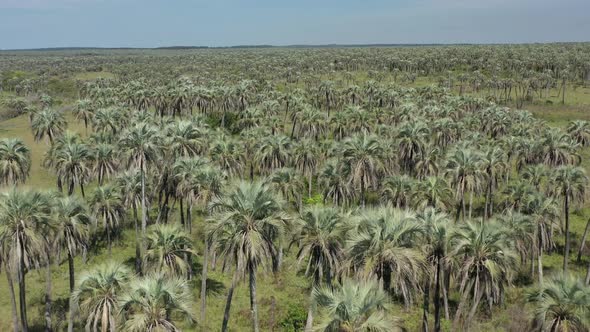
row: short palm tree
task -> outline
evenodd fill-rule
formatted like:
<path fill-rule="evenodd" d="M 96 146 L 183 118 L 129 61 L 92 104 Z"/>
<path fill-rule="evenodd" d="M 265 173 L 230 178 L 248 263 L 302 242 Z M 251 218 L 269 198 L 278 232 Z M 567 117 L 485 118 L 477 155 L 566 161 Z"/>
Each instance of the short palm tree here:
<path fill-rule="evenodd" d="M 98 332 L 115 332 L 117 328 L 117 317 L 119 310 L 119 299 L 131 276 L 130 271 L 123 265 L 111 262 L 100 265 L 86 272 L 78 279 L 77 286 L 72 296 L 72 302 L 75 307 L 79 309 L 86 322 L 85 326 L 87 331 Z"/>
<path fill-rule="evenodd" d="M 0 140 L 0 184 L 9 185 L 15 185 L 18 183 L 24 183 L 27 178 L 28 178 L 31 166 L 31 158 L 30 149 L 26 146 L 22 140 L 18 139 L 5 138 Z"/>
<path fill-rule="evenodd" d="M 141 279 L 134 280 L 128 285 L 128 289 L 118 300 L 118 306 L 124 321 L 123 330 L 131 332 L 177 332 L 181 331 L 176 325 L 174 321 L 180 318 L 187 320 L 192 324 L 194 321 L 192 310 L 191 298 L 192 296 L 187 281 L 172 277 L 159 274 L 147 276 Z"/>
<path fill-rule="evenodd" d="M 208 237 L 213 240 L 212 245 L 225 261 L 225 267 L 233 264 L 235 268 L 234 277 L 228 295 L 222 327 L 222 331 L 226 331 L 234 288 L 239 276 L 248 275 L 249 279 L 252 319 L 253 327 L 256 332 L 259 330 L 256 296 L 256 274 L 259 266 L 267 266 L 278 258 L 280 251 L 280 243 L 285 231 L 287 216 L 284 211 L 284 204 L 281 197 L 262 182 L 240 182 L 233 185 L 219 198 L 214 199 L 210 204 L 209 208 L 213 215 L 208 226 Z"/>
<path fill-rule="evenodd" d="M 196 255 L 192 248 L 192 242 L 188 234 L 176 225 L 155 225 L 147 236 L 147 247 L 144 256 L 144 264 L 146 271 L 150 271 L 172 277 L 188 277 L 190 266 L 190 256 Z"/>
<path fill-rule="evenodd" d="M 369 280 L 358 280 L 345 279 L 341 286 L 331 287 L 315 288 L 313 296 L 315 301 L 321 309 L 320 323 L 313 329 L 317 331 L 336 332 L 344 331 L 349 332 L 388 332 L 401 330 L 392 315 L 388 313 L 389 307 L 389 302 L 387 293 L 382 290 L 375 281 Z"/>
<path fill-rule="evenodd" d="M 534 316 L 533 323 L 535 330 L 542 331 L 577 332 L 580 331 L 588 331 L 590 328 L 590 287 L 585 285 L 583 281 L 572 276 L 561 275 L 546 281 L 528 295 L 528 301 L 534 304 Z"/>

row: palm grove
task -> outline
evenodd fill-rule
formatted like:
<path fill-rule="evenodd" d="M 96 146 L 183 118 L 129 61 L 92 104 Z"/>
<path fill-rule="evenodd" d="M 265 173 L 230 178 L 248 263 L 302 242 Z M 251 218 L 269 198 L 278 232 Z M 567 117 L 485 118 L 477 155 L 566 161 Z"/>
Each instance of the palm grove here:
<path fill-rule="evenodd" d="M 588 229 L 572 248 L 569 216 L 585 201 L 588 178 L 581 166 L 580 148 L 590 145 L 590 122 L 572 121 L 565 130 L 550 127 L 527 112 L 499 106 L 495 101 L 468 95 L 455 96 L 445 87 L 410 88 L 370 79 L 357 85 L 351 80 L 315 80 L 283 86 L 261 79 L 242 79 L 226 85 L 182 76 L 164 84 L 144 79 L 99 80 L 80 85 L 80 99 L 72 106 L 71 114 L 85 128 L 80 133 L 67 130 L 69 111 L 62 111 L 48 95 L 23 104 L 36 140 L 49 147 L 41 163 L 55 175 L 55 190 L 47 192 L 22 188 L 30 174 L 32 152 L 19 138 L 0 141 L 0 180 L 7 189 L 0 200 L 0 257 L 8 285 L 14 331 L 28 331 L 26 277 L 27 273 L 46 273 L 45 330 L 58 329 L 52 310 L 51 270 L 67 262 L 69 275 L 68 331 L 176 331 L 182 328 L 228 331 L 235 311 L 231 304 L 237 287 L 248 287 L 251 328 L 256 331 L 278 328 L 259 319 L 262 303 L 257 302 L 258 278 L 287 271 L 307 276 L 306 322 L 295 328 L 326 331 L 394 331 L 405 327 L 398 310 L 420 312 L 420 330 L 467 329 L 475 319 L 488 320 L 504 306 L 516 279 L 528 278 L 535 283 L 526 294 L 530 307 L 530 327 L 537 330 L 584 331 L 590 328 L 590 264 L 586 276 L 571 272 L 571 263 L 586 258 L 585 242 Z M 132 229 L 135 257 L 131 263 L 112 260 L 89 268 L 76 266 L 74 258 L 105 250 L 110 255 L 125 229 Z M 221 326 L 212 326 L 208 314 L 207 269 L 221 269 L 231 280 L 223 291 L 226 299 Z M 545 253 L 561 252 L 563 267 L 547 276 L 542 264 Z M 297 262 L 296 270 L 283 264 L 287 258 Z M 193 292 L 195 278 L 201 291 Z"/>

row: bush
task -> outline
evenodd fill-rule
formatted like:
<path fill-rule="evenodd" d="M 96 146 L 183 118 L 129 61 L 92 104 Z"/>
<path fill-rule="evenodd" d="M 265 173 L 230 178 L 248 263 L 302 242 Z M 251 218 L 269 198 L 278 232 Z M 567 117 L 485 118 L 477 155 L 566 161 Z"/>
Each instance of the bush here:
<path fill-rule="evenodd" d="M 282 331 L 291 332 L 301 331 L 304 329 L 307 317 L 306 309 L 301 306 L 297 305 L 289 305 L 286 317 L 280 322 L 280 326 Z"/>

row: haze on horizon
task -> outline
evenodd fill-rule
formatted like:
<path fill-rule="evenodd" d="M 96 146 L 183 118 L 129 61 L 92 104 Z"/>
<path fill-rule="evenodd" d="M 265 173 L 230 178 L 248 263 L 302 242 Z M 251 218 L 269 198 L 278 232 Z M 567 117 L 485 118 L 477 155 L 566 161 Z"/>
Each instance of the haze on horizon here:
<path fill-rule="evenodd" d="M 471 0 L 303 0 L 295 1 L 261 0 L 220 0 L 214 1 L 192 0 L 0 0 L 0 49 L 13 49 L 59 47 L 153 47 L 178 45 L 201 46 L 324 44 L 363 44 L 382 43 L 405 44 L 440 43 L 517 43 L 590 41 L 590 1 L 586 0 Z"/>

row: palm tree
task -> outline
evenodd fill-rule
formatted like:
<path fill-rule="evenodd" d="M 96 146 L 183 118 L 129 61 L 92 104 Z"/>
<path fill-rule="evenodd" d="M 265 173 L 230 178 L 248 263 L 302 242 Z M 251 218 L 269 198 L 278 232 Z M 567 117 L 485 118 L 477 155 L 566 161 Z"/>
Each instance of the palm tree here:
<path fill-rule="evenodd" d="M 30 149 L 26 146 L 22 140 L 18 139 L 5 138 L 0 140 L 0 183 L 6 185 L 22 183 L 28 178 L 31 166 L 31 158 Z"/>
<path fill-rule="evenodd" d="M 361 135 L 357 135 L 345 141 L 341 149 L 342 156 L 344 162 L 350 165 L 349 181 L 352 185 L 360 190 L 360 196 L 361 206 L 365 207 L 366 197 L 365 189 L 377 186 L 379 176 L 383 170 L 384 148 L 376 137 L 364 133 Z"/>
<path fill-rule="evenodd" d="M 86 132 L 88 128 L 88 123 L 92 121 L 95 111 L 94 106 L 92 102 L 93 101 L 86 99 L 76 101 L 76 106 L 74 107 L 73 112 L 75 116 L 78 121 L 83 121 Z"/>
<path fill-rule="evenodd" d="M 412 202 L 412 199 L 415 195 L 416 181 L 412 177 L 405 175 L 400 176 L 394 176 L 384 179 L 381 192 L 381 200 L 393 207 L 400 208 L 406 208 L 410 206 Z"/>
<path fill-rule="evenodd" d="M 111 239 L 113 234 L 119 226 L 120 220 L 124 215 L 125 212 L 121 196 L 114 186 L 110 185 L 104 185 L 96 188 L 94 191 L 89 203 L 94 215 L 100 220 L 103 225 L 107 239 L 107 241 L 109 256 L 111 256 L 112 243 Z"/>
<path fill-rule="evenodd" d="M 174 324 L 174 319 L 185 319 L 192 323 L 194 322 L 191 305 L 191 294 L 188 282 L 177 278 L 171 278 L 162 274 L 157 274 L 135 280 L 130 283 L 127 291 L 118 299 L 118 304 L 124 320 L 123 330 L 131 332 L 157 332 L 161 331 L 176 332 L 181 330 Z"/>
<path fill-rule="evenodd" d="M 453 195 L 450 187 L 444 178 L 435 176 L 431 176 L 417 183 L 413 199 L 415 206 L 422 208 L 429 206 L 439 210 L 446 210 L 451 203 L 452 197 Z"/>
<path fill-rule="evenodd" d="M 54 206 L 56 225 L 57 225 L 55 242 L 57 246 L 66 250 L 68 256 L 69 278 L 69 284 L 70 296 L 74 292 L 75 280 L 75 274 L 74 257 L 78 252 L 87 250 L 90 230 L 93 222 L 85 203 L 73 196 L 61 197 L 56 198 Z M 74 316 L 74 306 L 70 301 L 70 310 L 68 320 L 68 332 L 73 332 Z"/>
<path fill-rule="evenodd" d="M 331 281 L 339 270 L 344 257 L 344 253 L 343 242 L 338 228 L 343 218 L 337 209 L 329 207 L 310 207 L 303 212 L 300 218 L 301 222 L 294 234 L 293 242 L 298 244 L 299 250 L 297 254 L 298 263 L 300 264 L 306 259 L 306 268 L 305 272 L 307 276 L 312 278 L 311 290 L 319 286 L 324 278 L 329 286 Z M 313 297 L 310 297 L 310 303 L 307 316 L 306 331 L 311 331 L 313 326 L 313 316 L 314 306 L 312 301 Z"/>
<path fill-rule="evenodd" d="M 191 214 L 193 205 L 200 195 L 201 183 L 200 175 L 201 173 L 201 169 L 210 163 L 207 159 L 200 157 L 190 157 L 188 158 L 181 158 L 176 161 L 172 167 L 172 171 L 175 180 L 178 184 L 176 189 L 178 197 L 185 197 L 187 202 L 186 217 L 186 222 L 183 216 L 182 205 L 182 200 L 180 209 L 181 217 L 181 222 L 190 233 L 192 226 L 192 216 Z"/>
<path fill-rule="evenodd" d="M 512 272 L 516 264 L 516 256 L 512 250 L 512 243 L 506 234 L 503 226 L 495 222 L 475 223 L 468 222 L 458 229 L 452 236 L 452 245 L 453 249 L 449 256 L 457 259 L 457 280 L 460 286 L 459 291 L 461 295 L 461 300 L 455 316 L 455 325 L 463 318 L 466 307 L 470 301 L 472 305 L 465 322 L 471 322 L 484 295 L 491 313 L 492 304 L 499 302 L 505 286 L 510 280 Z"/>
<path fill-rule="evenodd" d="M 105 178 L 109 179 L 111 177 L 116 173 L 118 166 L 118 161 L 119 157 L 115 148 L 112 144 L 103 143 L 99 143 L 93 150 L 94 157 L 92 157 L 93 161 L 92 173 L 95 175 L 98 180 L 99 185 L 103 185 Z"/>
<path fill-rule="evenodd" d="M 37 113 L 33 117 L 31 125 L 33 130 L 34 135 L 36 142 L 44 138 L 48 139 L 50 143 L 53 143 L 54 139 L 60 136 L 64 131 L 67 124 L 64 117 L 63 113 L 52 109 L 47 108 Z"/>
<path fill-rule="evenodd" d="M 501 178 L 508 167 L 505 161 L 505 155 L 502 149 L 496 146 L 490 146 L 485 149 L 481 155 L 481 166 L 485 175 L 486 187 L 484 214 L 485 219 L 489 218 L 493 213 L 493 206 L 494 196 L 493 198 L 494 191 L 498 184 L 498 179 Z"/>
<path fill-rule="evenodd" d="M 303 209 L 302 195 L 304 195 L 300 192 L 304 190 L 305 185 L 301 175 L 291 168 L 279 168 L 273 172 L 267 180 L 274 189 L 282 194 L 283 198 L 290 202 L 292 202 L 299 212 Z"/>
<path fill-rule="evenodd" d="M 71 143 L 61 144 L 55 146 L 53 150 L 48 156 L 48 158 L 52 159 L 47 162 L 55 168 L 58 178 L 64 183 L 64 182 L 68 184 L 68 195 L 72 195 L 76 185 L 79 185 L 83 197 L 85 198 L 84 185 L 89 179 L 91 172 L 91 152 L 85 144 L 75 142 Z"/>
<path fill-rule="evenodd" d="M 119 143 L 127 158 L 127 162 L 128 166 L 140 170 L 141 178 L 141 187 L 142 191 L 141 198 L 142 220 L 141 228 L 142 230 L 142 238 L 145 239 L 145 234 L 147 226 L 147 217 L 146 186 L 146 174 L 149 164 L 157 160 L 159 153 L 160 138 L 158 133 L 158 129 L 147 123 L 141 122 L 126 130 L 122 135 Z"/>
<path fill-rule="evenodd" d="M 249 275 L 250 301 L 253 327 L 254 331 L 259 332 L 257 303 L 256 299 L 256 273 L 259 266 L 265 266 L 277 259 L 280 251 L 279 244 L 285 230 L 287 217 L 283 210 L 284 204 L 281 197 L 262 182 L 240 182 L 232 185 L 225 194 L 211 202 L 209 208 L 214 214 L 208 225 L 208 238 L 215 240 L 212 244 L 215 249 L 225 261 L 224 265 L 229 266 L 232 262 L 235 267 L 234 277 L 228 295 L 222 327 L 222 331 L 227 331 L 227 326 L 234 287 L 240 275 Z"/>
<path fill-rule="evenodd" d="M 538 331 L 558 331 L 562 332 L 575 331 L 587 331 L 590 327 L 590 288 L 583 281 L 572 276 L 560 275 L 542 284 L 529 294 L 527 298 L 535 307 L 533 323 L 534 329 Z"/>
<path fill-rule="evenodd" d="M 330 160 L 325 165 L 319 174 L 319 187 L 323 188 L 322 193 L 324 204 L 329 199 L 336 205 L 345 205 L 350 202 L 354 195 L 350 184 L 348 180 L 349 176 L 348 175 L 349 172 L 348 165 L 344 164 L 337 160 Z"/>
<path fill-rule="evenodd" d="M 389 307 L 388 295 L 372 280 L 355 280 L 345 279 L 341 286 L 331 287 L 315 288 L 313 294 L 314 300 L 323 310 L 321 322 L 313 329 L 317 331 L 336 332 L 340 331 L 361 332 L 388 332 L 401 330 L 398 325 L 397 321 L 388 313 Z"/>
<path fill-rule="evenodd" d="M 557 167 L 551 177 L 551 182 L 555 186 L 548 188 L 554 197 L 561 197 L 563 200 L 563 210 L 565 222 L 564 234 L 565 242 L 563 268 L 564 273 L 566 273 L 568 267 L 570 246 L 569 215 L 570 203 L 584 202 L 585 188 L 588 183 L 588 179 L 583 168 L 569 165 Z"/>
<path fill-rule="evenodd" d="M 431 283 L 434 283 L 434 292 L 433 296 L 434 304 L 434 316 L 435 320 L 434 327 L 434 332 L 439 332 L 441 329 L 440 319 L 441 313 L 441 286 L 443 294 L 446 319 L 449 319 L 447 297 L 448 291 L 443 281 L 451 276 L 446 275 L 446 268 L 450 246 L 450 240 L 452 233 L 452 229 L 449 217 L 444 213 L 438 212 L 432 207 L 427 207 L 422 213 L 418 214 L 417 219 L 421 223 L 426 244 L 424 251 L 428 262 L 433 266 L 435 271 L 434 276 L 429 276 L 425 286 L 425 299 L 423 320 L 424 324 L 424 330 L 427 330 L 428 324 L 427 320 L 428 314 L 429 288 Z"/>
<path fill-rule="evenodd" d="M 49 197 L 41 192 L 27 191 L 18 191 L 14 190 L 3 194 L 0 200 L 0 247 L 2 260 L 8 268 L 6 273 L 16 273 L 19 286 L 19 299 L 21 319 L 21 327 L 24 332 L 28 331 L 25 279 L 26 271 L 39 267 L 42 263 L 47 263 L 49 248 L 49 240 L 47 235 L 52 225 L 51 211 L 52 206 Z"/>
<path fill-rule="evenodd" d="M 354 227 L 347 232 L 347 252 L 350 268 L 357 271 L 362 271 L 361 274 L 368 278 L 376 277 L 382 288 L 387 291 L 394 291 L 403 298 L 405 304 L 408 308 L 412 302 L 412 291 L 419 288 L 419 281 L 426 266 L 421 253 L 413 248 L 415 239 L 422 231 L 420 225 L 415 222 L 415 215 L 411 212 L 386 208 L 364 210 L 355 220 Z"/>
<path fill-rule="evenodd" d="M 189 257 L 196 254 L 192 248 L 192 241 L 187 233 L 175 225 L 155 225 L 147 237 L 147 248 L 144 257 L 144 264 L 146 270 L 172 277 L 188 277 L 190 268 L 190 262 Z"/>
<path fill-rule="evenodd" d="M 567 132 L 573 140 L 582 146 L 586 146 L 590 145 L 590 122 L 581 120 L 575 120 L 570 122 L 567 128 Z"/>
<path fill-rule="evenodd" d="M 254 154 L 254 158 L 259 165 L 261 171 L 264 172 L 269 173 L 275 169 L 285 167 L 290 160 L 291 140 L 285 136 L 272 136 L 263 138 L 259 144 Z"/>
<path fill-rule="evenodd" d="M 316 142 L 312 142 L 308 140 L 303 140 L 296 144 L 293 153 L 293 162 L 296 168 L 308 177 L 308 196 L 311 197 L 312 195 L 312 179 L 316 172 L 318 167 L 320 155 L 320 150 Z"/>
<path fill-rule="evenodd" d="M 116 317 L 119 310 L 119 304 L 118 300 L 122 292 L 130 278 L 130 271 L 123 265 L 111 262 L 104 263 L 82 274 L 78 280 L 78 284 L 72 296 L 72 302 L 75 307 L 80 309 L 81 313 L 86 320 L 86 331 L 99 332 L 115 332 L 117 327 Z"/>
<path fill-rule="evenodd" d="M 136 244 L 135 253 L 135 272 L 140 274 L 142 269 L 141 265 L 142 261 L 141 256 L 139 226 L 138 207 L 141 203 L 142 186 L 141 179 L 141 173 L 135 170 L 131 170 L 122 173 L 117 176 L 116 185 L 119 190 L 123 205 L 127 209 L 132 208 L 133 213 L 135 236 L 135 246 Z"/>
<path fill-rule="evenodd" d="M 450 179 L 451 186 L 455 188 L 455 196 L 458 202 L 456 219 L 458 220 L 462 211 L 463 219 L 467 218 L 465 199 L 465 194 L 468 192 L 472 193 L 477 190 L 481 182 L 482 173 L 480 167 L 480 159 L 477 154 L 470 150 L 458 148 L 452 151 L 448 157 L 446 168 L 446 174 Z"/>

